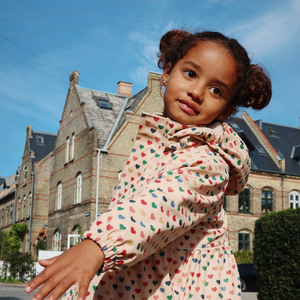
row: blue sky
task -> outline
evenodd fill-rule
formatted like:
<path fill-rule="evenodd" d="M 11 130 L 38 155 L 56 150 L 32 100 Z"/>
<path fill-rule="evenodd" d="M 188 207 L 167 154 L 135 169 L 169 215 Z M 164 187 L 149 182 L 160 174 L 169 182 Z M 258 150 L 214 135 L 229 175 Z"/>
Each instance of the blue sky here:
<path fill-rule="evenodd" d="M 21 163 L 26 135 L 26 126 L 31 123 L 33 130 L 57 133 L 69 85 L 68 75 L 75 69 L 80 73 L 79 82 L 80 86 L 113 93 L 117 91 L 117 82 L 121 80 L 133 83 L 133 94 L 146 86 L 149 71 L 161 72 L 156 65 L 156 56 L 160 38 L 167 30 L 184 27 L 190 30 L 214 30 L 239 40 L 245 47 L 255 63 L 262 63 L 271 75 L 273 87 L 273 97 L 269 106 L 260 112 L 247 111 L 254 120 L 259 119 L 288 126 L 299 127 L 300 107 L 298 88 L 300 80 L 300 0 L 160 0 L 144 1 L 140 0 L 82 1 L 75 0 L 69 1 L 39 1 L 35 0 L 25 1 L 18 0 L 10 1 L 1 1 L 0 19 L 0 123 L 1 127 L 0 152 L 0 176 L 11 176 Z"/>

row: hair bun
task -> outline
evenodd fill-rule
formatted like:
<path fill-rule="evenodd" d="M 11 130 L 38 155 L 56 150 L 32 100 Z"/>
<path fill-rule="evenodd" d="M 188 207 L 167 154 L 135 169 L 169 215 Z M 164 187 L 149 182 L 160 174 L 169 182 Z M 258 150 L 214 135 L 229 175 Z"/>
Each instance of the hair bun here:
<path fill-rule="evenodd" d="M 173 55 L 174 55 L 173 50 L 177 48 L 176 45 L 180 44 L 183 41 L 187 38 L 192 35 L 188 32 L 183 30 L 171 30 L 162 36 L 159 47 L 160 52 L 158 54 L 158 67 L 162 69 L 165 69 L 167 63 L 174 60 L 168 56 Z"/>
<path fill-rule="evenodd" d="M 249 96 L 247 104 L 247 107 L 251 107 L 254 109 L 258 110 L 262 109 L 268 105 L 270 101 L 272 94 L 272 90 L 271 81 L 269 75 L 262 67 L 258 65 L 252 64 L 248 72 L 248 82 Z"/>

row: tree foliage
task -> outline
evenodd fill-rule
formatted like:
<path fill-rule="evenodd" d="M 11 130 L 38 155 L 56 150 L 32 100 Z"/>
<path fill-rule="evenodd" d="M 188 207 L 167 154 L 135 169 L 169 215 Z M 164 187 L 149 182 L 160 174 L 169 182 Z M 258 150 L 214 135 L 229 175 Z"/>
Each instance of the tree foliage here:
<path fill-rule="evenodd" d="M 300 208 L 277 212 L 274 212 L 266 215 L 257 220 L 255 224 L 254 255 L 255 272 L 257 276 L 259 291 L 258 300 L 280 299 L 299 300 L 300 291 Z"/>

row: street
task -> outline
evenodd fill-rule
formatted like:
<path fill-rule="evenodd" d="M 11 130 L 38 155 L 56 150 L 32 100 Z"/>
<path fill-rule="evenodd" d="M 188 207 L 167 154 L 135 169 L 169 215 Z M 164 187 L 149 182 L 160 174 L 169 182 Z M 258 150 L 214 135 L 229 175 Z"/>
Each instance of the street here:
<path fill-rule="evenodd" d="M 0 283 L 0 299 L 3 300 L 31 300 L 34 295 L 34 293 L 30 294 L 26 294 L 24 291 L 25 285 L 19 284 L 13 285 L 15 284 L 6 284 Z M 257 299 L 256 294 L 258 293 L 252 292 L 247 292 L 242 294 L 242 300 L 255 300 Z"/>

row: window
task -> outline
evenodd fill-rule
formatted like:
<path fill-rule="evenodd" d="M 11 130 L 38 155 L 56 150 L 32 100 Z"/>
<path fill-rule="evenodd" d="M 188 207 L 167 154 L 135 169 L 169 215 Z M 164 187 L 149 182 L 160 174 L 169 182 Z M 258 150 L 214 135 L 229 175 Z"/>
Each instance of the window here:
<path fill-rule="evenodd" d="M 74 246 L 79 243 L 80 239 L 81 227 L 79 225 L 75 225 L 72 231 L 74 233 L 72 234 L 68 234 L 68 249 Z"/>
<path fill-rule="evenodd" d="M 27 217 L 26 202 L 26 197 L 24 194 L 23 203 L 23 217 L 26 218 Z"/>
<path fill-rule="evenodd" d="M 273 192 L 269 190 L 262 190 L 261 201 L 262 199 L 262 213 L 266 213 L 274 211 L 273 210 Z"/>
<path fill-rule="evenodd" d="M 250 189 L 246 188 L 239 194 L 239 212 L 250 212 Z"/>
<path fill-rule="evenodd" d="M 257 150 L 260 154 L 266 154 L 266 152 L 262 146 L 257 146 L 259 145 L 255 146 Z"/>
<path fill-rule="evenodd" d="M 294 191 L 292 191 L 291 193 L 290 191 L 289 198 L 289 204 L 291 209 L 295 209 L 299 207 L 300 205 L 300 194 L 298 192 Z"/>
<path fill-rule="evenodd" d="M 75 133 L 73 133 L 72 136 L 72 143 L 71 156 L 71 160 L 75 159 L 74 158 L 75 146 Z"/>
<path fill-rule="evenodd" d="M 60 209 L 61 209 L 62 201 L 62 183 L 60 182 L 57 187 L 57 210 Z"/>
<path fill-rule="evenodd" d="M 250 251 L 250 234 L 247 232 L 239 232 L 238 237 L 238 247 L 239 251 L 244 251 L 242 250 Z"/>
<path fill-rule="evenodd" d="M 24 175 L 24 179 L 27 179 L 28 167 L 26 165 L 23 167 L 24 173 L 25 171 Z"/>
<path fill-rule="evenodd" d="M 6 224 L 4 222 L 4 218 L 5 214 L 4 209 L 2 209 L 1 218 L 1 227 L 2 227 Z"/>
<path fill-rule="evenodd" d="M 66 144 L 66 153 L 65 162 L 68 163 L 69 159 L 69 143 L 70 145 L 69 137 L 67 137 Z"/>
<path fill-rule="evenodd" d="M 9 206 L 7 206 L 6 217 L 6 225 L 10 224 L 9 223 Z"/>
<path fill-rule="evenodd" d="M 13 205 L 11 205 L 10 208 L 10 224 L 14 223 L 13 222 Z"/>
<path fill-rule="evenodd" d="M 279 133 L 277 133 L 275 129 L 270 127 L 266 127 L 266 129 L 270 137 L 275 137 L 279 138 L 280 137 Z"/>
<path fill-rule="evenodd" d="M 77 176 L 77 190 L 76 203 L 80 203 L 82 198 L 82 173 L 79 173 Z"/>
<path fill-rule="evenodd" d="M 111 110 L 112 108 L 112 106 L 109 100 L 103 97 L 97 97 L 95 98 L 100 108 L 109 109 Z"/>
<path fill-rule="evenodd" d="M 20 220 L 21 215 L 20 214 L 21 201 L 19 197 L 18 201 L 18 205 L 17 203 L 18 208 L 17 213 L 17 220 Z"/>
<path fill-rule="evenodd" d="M 223 207 L 226 212 L 227 210 L 227 197 L 228 196 L 224 195 L 223 203 Z"/>
<path fill-rule="evenodd" d="M 44 143 L 44 141 L 43 136 L 37 136 L 36 139 L 37 143 L 42 144 L 40 143 Z"/>
<path fill-rule="evenodd" d="M 60 230 L 57 230 L 54 235 L 53 250 L 56 251 L 61 251 L 61 234 Z"/>

